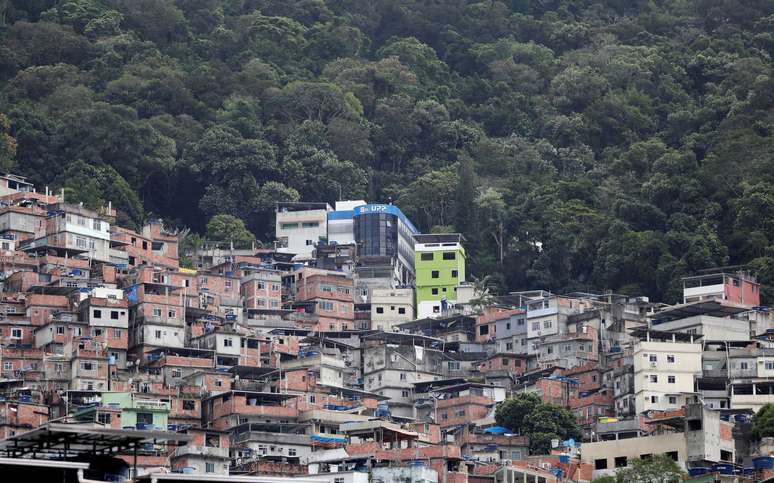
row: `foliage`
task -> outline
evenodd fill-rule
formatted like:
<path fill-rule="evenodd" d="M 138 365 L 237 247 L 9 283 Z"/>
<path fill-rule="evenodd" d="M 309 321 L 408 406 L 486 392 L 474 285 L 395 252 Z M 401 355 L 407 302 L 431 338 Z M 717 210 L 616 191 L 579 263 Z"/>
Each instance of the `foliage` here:
<path fill-rule="evenodd" d="M 758 440 L 765 437 L 774 437 L 774 404 L 767 403 L 752 417 L 752 435 L 753 439 Z"/>
<path fill-rule="evenodd" d="M 657 455 L 646 459 L 637 459 L 629 462 L 629 466 L 616 471 L 616 481 L 619 483 L 677 483 L 683 481 L 683 477 L 685 473 L 671 457 L 664 455 Z"/>
<path fill-rule="evenodd" d="M 274 202 L 285 200 L 328 201 L 365 198 L 379 203 L 391 197 L 423 232 L 442 226 L 465 235 L 469 274 L 492 277 L 491 292 L 538 288 L 556 291 L 606 291 L 650 296 L 654 301 L 679 302 L 679 277 L 719 265 L 749 265 L 767 285 L 774 282 L 774 157 L 774 66 L 774 3 L 762 1 L 679 0 L 666 2 L 576 1 L 378 0 L 366 3 L 349 0 L 9 0 L 0 2 L 0 169 L 17 172 L 91 206 L 111 202 L 126 214 L 120 221 L 134 227 L 148 212 L 203 234 L 209 218 L 224 213 L 244 220 L 247 229 L 263 239 L 272 236 Z M 763 286 L 764 304 L 774 293 Z"/>
<path fill-rule="evenodd" d="M 537 394 L 531 393 L 519 393 L 514 397 L 506 400 L 499 404 L 496 410 L 495 417 L 498 425 L 508 428 L 513 432 L 529 437 L 531 454 L 549 454 L 552 439 L 566 440 L 572 438 L 580 441 L 581 433 L 573 414 L 569 410 L 543 402 Z"/>
<path fill-rule="evenodd" d="M 243 220 L 227 214 L 219 214 L 212 217 L 207 224 L 207 236 L 209 240 L 230 242 L 236 245 L 246 245 L 255 241 L 255 236 L 248 231 Z M 188 240 L 192 245 L 196 243 L 196 240 Z"/>
<path fill-rule="evenodd" d="M 4 114 L 0 113 L 0 170 L 9 171 L 13 167 L 16 150 L 16 141 L 10 134 L 10 121 Z"/>

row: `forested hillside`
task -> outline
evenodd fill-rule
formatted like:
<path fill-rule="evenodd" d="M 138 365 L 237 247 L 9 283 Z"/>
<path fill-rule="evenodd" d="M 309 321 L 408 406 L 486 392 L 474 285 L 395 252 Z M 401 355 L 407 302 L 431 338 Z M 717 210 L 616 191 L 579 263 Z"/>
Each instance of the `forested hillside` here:
<path fill-rule="evenodd" d="M 65 188 L 69 200 L 93 206 L 109 200 L 124 213 L 123 224 L 137 224 L 150 215 L 201 232 L 210 216 L 224 212 L 242 218 L 259 239 L 270 240 L 275 200 L 330 201 L 358 198 L 379 202 L 392 198 L 422 230 L 453 229 L 465 233 L 473 275 L 489 274 L 499 289 L 612 290 L 675 302 L 679 276 L 717 265 L 751 264 L 765 283 L 774 283 L 774 109 L 774 0 L 0 0 L 0 164 L 42 185 Z"/>

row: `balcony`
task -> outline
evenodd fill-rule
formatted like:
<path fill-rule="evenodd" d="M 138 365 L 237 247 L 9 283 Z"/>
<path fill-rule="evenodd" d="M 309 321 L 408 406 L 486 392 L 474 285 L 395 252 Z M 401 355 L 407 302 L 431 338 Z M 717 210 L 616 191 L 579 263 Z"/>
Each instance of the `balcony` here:
<path fill-rule="evenodd" d="M 229 458 L 229 448 L 224 448 L 205 446 L 196 446 L 187 445 L 176 448 L 175 453 L 175 457 L 194 456 L 198 456 L 213 457 L 227 459 Z"/>

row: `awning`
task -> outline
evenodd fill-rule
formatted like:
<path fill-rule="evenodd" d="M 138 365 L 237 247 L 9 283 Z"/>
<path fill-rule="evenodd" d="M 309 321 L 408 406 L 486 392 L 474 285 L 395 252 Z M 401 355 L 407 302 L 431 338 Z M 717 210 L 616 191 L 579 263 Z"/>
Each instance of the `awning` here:
<path fill-rule="evenodd" d="M 328 435 L 311 435 L 310 439 L 313 445 L 318 446 L 329 446 L 344 445 L 348 443 L 348 439 L 342 436 Z"/>

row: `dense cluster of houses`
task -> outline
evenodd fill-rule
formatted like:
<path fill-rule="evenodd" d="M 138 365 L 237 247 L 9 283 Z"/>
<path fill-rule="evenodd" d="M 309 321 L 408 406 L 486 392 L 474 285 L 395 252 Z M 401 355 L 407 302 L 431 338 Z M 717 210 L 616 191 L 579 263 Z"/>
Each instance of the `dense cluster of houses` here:
<path fill-rule="evenodd" d="M 774 343 L 771 312 L 760 304 L 759 284 L 747 273 L 731 268 L 684 279 L 684 303 L 667 307 L 642 297 L 584 293 L 554 294 L 538 289 L 493 297 L 466 279 L 464 238 L 458 234 L 420 234 L 396 206 L 353 201 L 336 203 L 279 203 L 276 214 L 277 241 L 271 249 L 211 242 L 186 255 L 193 264 L 181 269 L 177 235 L 155 220 L 136 231 L 118 226 L 111 205 L 96 211 L 66 202 L 59 194 L 38 191 L 22 177 L 0 176 L 0 440 L 0 451 L 12 457 L 27 433 L 50 436 L 70 424 L 105 439 L 105 430 L 121 430 L 144 442 L 131 450 L 112 449 L 128 466 L 123 476 L 184 475 L 193 481 L 214 481 L 226 475 L 265 478 L 342 483 L 375 481 L 442 482 L 586 482 L 657 454 L 667 454 L 694 476 L 712 474 L 753 481 L 770 475 L 769 441 L 751 442 L 751 415 L 774 398 Z M 528 437 L 495 422 L 496 404 L 520 392 L 533 392 L 546 402 L 572 410 L 583 431 L 582 441 L 554 441 L 550 454 L 530 454 Z M 162 442 L 164 434 L 182 435 L 174 445 Z"/>

